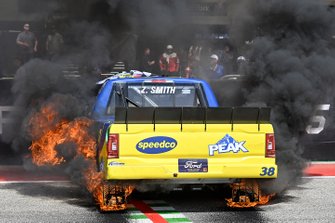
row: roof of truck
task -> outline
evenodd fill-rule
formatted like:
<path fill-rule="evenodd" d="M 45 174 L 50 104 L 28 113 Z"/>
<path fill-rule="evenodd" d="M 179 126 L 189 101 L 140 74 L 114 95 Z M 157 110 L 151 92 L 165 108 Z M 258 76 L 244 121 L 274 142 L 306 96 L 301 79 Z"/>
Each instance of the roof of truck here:
<path fill-rule="evenodd" d="M 157 77 L 133 78 L 112 78 L 104 81 L 102 88 L 103 88 L 105 92 L 108 92 L 108 96 L 105 94 L 99 94 L 97 100 L 106 100 L 106 96 L 107 97 L 109 98 L 109 94 L 111 91 L 113 83 L 162 83 L 189 84 L 200 84 L 203 86 L 205 94 L 210 95 L 213 93 L 208 83 L 204 80 L 192 78 L 185 78 L 171 77 L 167 77 L 155 76 Z M 217 100 L 215 99 L 211 99 L 215 101 Z M 209 97 L 212 98 L 212 96 Z"/>
<path fill-rule="evenodd" d="M 139 83 L 144 81 L 148 81 L 148 82 L 152 81 L 154 82 L 159 80 L 163 80 L 170 81 L 177 83 L 203 83 L 206 81 L 199 79 L 193 78 L 173 77 L 166 77 L 159 75 L 143 72 L 135 71 L 137 72 L 131 72 L 129 73 L 125 72 L 116 74 L 98 82 L 97 84 L 104 84 L 108 82 L 116 82 L 116 81 L 120 82 Z"/>
<path fill-rule="evenodd" d="M 217 101 L 213 92 L 209 84 L 204 80 L 192 78 L 167 77 L 158 76 L 141 77 L 132 77 L 128 76 L 122 77 L 111 77 L 106 79 L 99 84 L 103 84 L 98 95 L 97 94 L 96 103 L 94 109 L 93 109 L 95 114 L 99 114 L 103 116 L 107 106 L 114 83 L 125 83 L 129 84 L 134 83 L 154 83 L 152 84 L 158 83 L 162 84 L 167 83 L 167 84 L 171 83 L 178 84 L 200 84 L 204 93 L 209 107 L 217 107 L 218 105 Z"/>

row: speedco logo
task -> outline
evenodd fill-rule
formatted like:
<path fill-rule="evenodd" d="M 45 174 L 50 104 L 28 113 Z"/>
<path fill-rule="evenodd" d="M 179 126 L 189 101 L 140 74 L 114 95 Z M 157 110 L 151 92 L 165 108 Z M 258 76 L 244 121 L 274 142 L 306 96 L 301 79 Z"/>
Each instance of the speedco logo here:
<path fill-rule="evenodd" d="M 225 134 L 227 135 L 215 144 L 212 144 L 208 146 L 209 150 L 209 155 L 212 156 L 216 153 L 220 154 L 223 153 L 228 153 L 230 152 L 237 153 L 240 151 L 245 152 L 243 153 L 250 152 L 244 147 L 245 141 L 238 142 L 232 138 L 229 134 Z"/>
<path fill-rule="evenodd" d="M 158 137 L 153 137 L 147 138 L 137 143 L 136 148 L 139 152 L 149 154 L 158 154 L 167 152 L 173 149 L 177 146 L 177 141 L 174 139 L 170 137 L 160 136 L 156 136 Z"/>

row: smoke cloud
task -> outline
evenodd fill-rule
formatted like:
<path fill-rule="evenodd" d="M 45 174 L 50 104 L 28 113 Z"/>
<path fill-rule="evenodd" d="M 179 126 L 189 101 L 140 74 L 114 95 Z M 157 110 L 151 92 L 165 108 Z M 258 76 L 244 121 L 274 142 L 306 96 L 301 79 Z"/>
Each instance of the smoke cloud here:
<path fill-rule="evenodd" d="M 64 67 L 62 65 L 39 59 L 35 59 L 28 62 L 17 71 L 12 89 L 15 98 L 14 103 L 15 111 L 11 113 L 11 118 L 16 122 L 4 132 L 3 141 L 12 142 L 12 148 L 17 152 L 22 153 L 27 152 L 27 146 L 32 139 L 27 130 L 28 124 L 32 114 L 36 113 L 43 105 L 49 104 L 53 104 L 55 109 L 59 115 L 58 119 L 46 123 L 46 128 L 54 125 L 62 119 L 72 120 L 78 117 L 87 115 L 91 107 L 94 100 L 94 88 L 95 79 L 85 76 L 81 78 L 65 78 L 63 71 Z"/>
<path fill-rule="evenodd" d="M 279 176 L 273 185 L 268 185 L 267 189 L 279 192 L 296 183 L 301 175 L 306 162 L 301 157 L 304 147 L 302 137 L 317 104 L 334 102 L 335 66 L 335 50 L 331 47 L 332 41 L 332 36 L 335 32 L 334 25 L 335 14 L 322 1 L 274 0 L 270 1 L 264 0 L 250 0 L 246 1 L 234 1 L 231 5 L 231 37 L 240 48 L 246 48 L 245 41 L 253 42 L 244 53 L 249 61 L 246 73 L 250 85 L 245 95 L 247 100 L 246 106 L 259 105 L 266 105 L 272 107 L 272 119 L 276 133 L 277 155 L 277 160 L 279 167 Z"/>
<path fill-rule="evenodd" d="M 317 104 L 333 102 L 334 98 L 335 71 L 335 51 L 331 44 L 334 33 L 334 13 L 320 1 L 310 0 L 240 0 L 227 2 L 231 24 L 229 28 L 231 41 L 241 50 L 249 62 L 245 73 L 250 84 L 246 92 L 247 106 L 264 105 L 272 107 L 272 118 L 276 134 L 279 171 L 279 177 L 273 184 L 263 183 L 270 192 L 280 192 L 297 182 L 306 162 L 300 157 L 304 149 L 301 138 Z M 119 59 L 127 62 L 131 68 L 136 68 L 137 43 L 139 35 L 155 38 L 164 38 L 170 44 L 186 37 L 180 33 L 170 33 L 177 25 L 186 22 L 188 14 L 187 1 L 159 0 L 130 1 L 112 0 L 88 0 L 83 4 L 79 1 L 55 1 L 45 3 L 46 12 L 52 14 L 61 9 L 64 14 L 62 33 L 66 41 L 66 50 L 60 59 L 55 63 L 38 59 L 33 60 L 23 66 L 17 71 L 13 88 L 17 110 L 13 115 L 17 123 L 2 137 L 12 143 L 14 150 L 24 153 L 31 139 L 25 130 L 32 114 L 46 103 L 52 102 L 58 105 L 59 117 L 72 120 L 87 114 L 94 100 L 92 92 L 96 78 L 92 71 L 97 67 L 106 67 Z M 73 80 L 64 77 L 64 71 L 69 64 L 75 64 L 86 69 L 79 71 L 83 78 Z M 59 145 L 59 150 L 67 156 L 72 157 L 73 144 Z M 72 162 L 78 167 L 78 163 L 83 163 L 79 159 Z M 70 148 L 68 154 L 65 150 L 66 146 Z M 246 46 L 246 41 L 253 42 Z"/>
<path fill-rule="evenodd" d="M 64 53 L 57 60 L 52 62 L 41 59 L 35 59 L 20 67 L 16 72 L 14 85 L 12 89 L 15 98 L 14 106 L 20 109 L 11 115 L 16 122 L 13 128 L 7 130 L 3 137 L 5 141 L 12 142 L 14 150 L 20 151 L 30 139 L 24 130 L 31 115 L 44 104 L 53 101 L 60 106 L 57 109 L 61 118 L 66 118 L 70 120 L 85 114 L 93 101 L 92 90 L 98 77 L 94 73 L 95 69 L 108 67 L 118 60 L 124 61 L 132 68 L 136 68 L 136 62 L 137 38 L 138 34 L 148 32 L 154 37 L 161 36 L 168 34 L 180 18 L 185 10 L 185 3 L 179 3 L 175 1 L 160 1 L 146 0 L 140 3 L 136 1 L 104 0 L 90 0 L 81 5 L 81 10 L 77 10 L 81 1 L 54 1 L 43 2 L 42 7 L 50 20 L 45 24 L 50 26 L 49 22 L 62 30 L 65 41 Z M 64 77 L 67 67 L 73 65 L 79 67 L 80 80 L 70 80 Z M 37 18 L 46 15 L 37 13 L 28 6 L 21 5 L 21 16 L 28 14 Z M 17 126 L 21 126 L 21 132 L 17 135 Z M 62 15 L 60 21 L 56 19 L 57 15 Z M 39 45 L 42 49 L 43 42 Z M 75 106 L 66 106 L 70 104 Z"/>

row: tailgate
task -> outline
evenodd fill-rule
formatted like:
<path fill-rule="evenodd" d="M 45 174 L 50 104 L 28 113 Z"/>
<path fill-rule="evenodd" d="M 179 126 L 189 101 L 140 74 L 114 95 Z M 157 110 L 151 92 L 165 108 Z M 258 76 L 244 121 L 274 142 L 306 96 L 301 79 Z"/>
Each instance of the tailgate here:
<path fill-rule="evenodd" d="M 261 131 L 257 132 L 257 126 L 253 125 L 240 125 L 234 126 L 235 130 L 231 132 L 231 125 L 227 124 L 209 124 L 205 132 L 204 126 L 199 124 L 185 124 L 182 131 L 180 125 L 172 124 L 157 124 L 154 132 L 151 125 L 143 124 L 136 124 L 128 125 L 128 132 L 125 125 L 118 124 L 111 127 L 111 133 L 119 133 L 120 157 L 140 157 L 149 159 L 164 158 L 188 158 L 192 157 L 211 158 L 235 158 L 255 156 L 265 156 L 265 132 L 271 132 L 271 126 L 262 126 Z"/>
<path fill-rule="evenodd" d="M 262 168 L 270 168 L 275 167 L 275 158 L 265 158 L 266 134 L 273 133 L 273 128 L 269 123 L 270 109 L 265 108 L 160 108 L 131 108 L 126 109 L 117 109 L 115 123 L 110 126 L 109 134 L 118 134 L 119 158 L 109 160 L 105 163 L 117 162 L 122 164 L 123 171 L 132 166 L 133 170 L 129 169 L 128 175 L 137 172 L 137 177 L 146 179 L 167 178 L 177 175 L 174 173 L 189 173 L 183 178 L 193 178 L 192 174 L 207 173 L 205 178 L 228 177 L 248 177 L 248 172 L 244 170 L 234 175 L 238 168 L 247 168 L 254 169 L 250 177 L 259 177 L 262 172 Z M 113 165 L 108 165 L 114 169 L 114 176 L 118 175 Z M 221 172 L 226 165 L 226 171 Z"/>

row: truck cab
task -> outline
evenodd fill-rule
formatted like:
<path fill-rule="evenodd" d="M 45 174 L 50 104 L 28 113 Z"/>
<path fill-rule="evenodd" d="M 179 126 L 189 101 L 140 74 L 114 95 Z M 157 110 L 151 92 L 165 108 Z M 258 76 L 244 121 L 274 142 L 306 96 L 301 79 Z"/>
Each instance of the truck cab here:
<path fill-rule="evenodd" d="M 199 79 L 167 78 L 155 77 L 157 78 L 115 79 L 107 80 L 100 89 L 95 106 L 93 110 L 92 116 L 95 120 L 106 121 L 115 120 L 115 107 L 218 107 L 218 104 L 214 94 L 207 82 Z"/>

